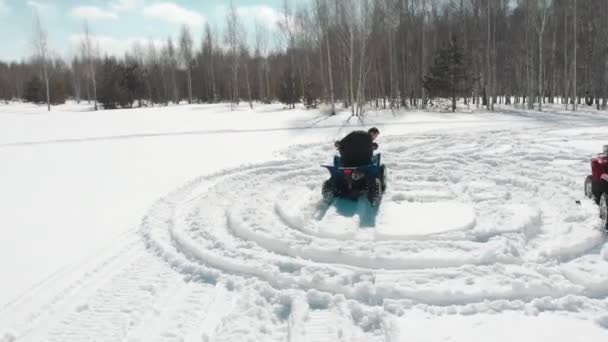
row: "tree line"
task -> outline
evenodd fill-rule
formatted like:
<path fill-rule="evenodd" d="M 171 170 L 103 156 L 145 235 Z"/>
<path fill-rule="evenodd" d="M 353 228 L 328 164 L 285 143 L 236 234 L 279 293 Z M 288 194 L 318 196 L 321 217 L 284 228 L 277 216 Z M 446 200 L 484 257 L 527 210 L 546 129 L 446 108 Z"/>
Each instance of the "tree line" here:
<path fill-rule="evenodd" d="M 188 27 L 182 27 L 176 40 L 168 37 L 161 45 L 136 43 L 124 56 L 103 55 L 86 23 L 78 51 L 69 61 L 50 56 L 45 32 L 36 15 L 34 34 L 35 54 L 30 59 L 17 62 L 0 62 L 0 100 L 24 100 L 51 105 L 72 98 L 77 101 L 89 101 L 107 108 L 160 105 L 185 101 L 189 103 L 230 102 L 236 106 L 243 102 L 252 107 L 258 102 L 280 101 L 293 108 L 297 102 L 313 108 L 324 102 L 334 114 L 338 107 L 347 108 L 357 117 L 370 108 L 395 109 L 407 107 L 426 108 L 439 98 L 451 99 L 453 111 L 460 100 L 469 106 L 493 108 L 495 104 L 515 104 L 541 110 L 544 103 L 559 103 L 573 110 L 582 104 L 606 110 L 608 94 L 608 0 L 315 0 L 297 5 L 289 0 L 284 0 L 281 19 L 275 31 L 257 23 L 248 33 L 236 7 L 231 3 L 221 32 L 206 25 L 202 37 L 193 37 Z M 271 46 L 271 41 L 280 41 L 279 47 Z"/>

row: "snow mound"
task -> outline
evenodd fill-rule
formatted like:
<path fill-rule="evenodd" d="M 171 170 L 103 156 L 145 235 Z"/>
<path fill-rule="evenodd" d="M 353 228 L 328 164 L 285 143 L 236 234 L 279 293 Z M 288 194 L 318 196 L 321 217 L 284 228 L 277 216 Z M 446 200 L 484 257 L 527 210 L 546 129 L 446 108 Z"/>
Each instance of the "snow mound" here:
<path fill-rule="evenodd" d="M 375 230 L 377 239 L 419 239 L 450 231 L 471 229 L 475 224 L 475 213 L 472 206 L 464 203 L 450 202 L 419 203 L 415 202 L 387 202 L 381 209 L 376 222 L 377 229 Z"/>
<path fill-rule="evenodd" d="M 486 342 L 491 335 L 491 341 L 500 342 L 575 341 L 600 341 L 608 339 L 608 331 L 588 320 L 576 319 L 549 313 L 542 313 L 537 316 L 528 316 L 515 312 L 504 312 L 500 315 L 480 314 L 467 316 L 459 315 L 438 316 L 422 315 L 408 315 L 400 318 L 390 324 L 391 328 L 389 341 L 403 341 L 410 340 L 432 342 L 455 341 Z"/>

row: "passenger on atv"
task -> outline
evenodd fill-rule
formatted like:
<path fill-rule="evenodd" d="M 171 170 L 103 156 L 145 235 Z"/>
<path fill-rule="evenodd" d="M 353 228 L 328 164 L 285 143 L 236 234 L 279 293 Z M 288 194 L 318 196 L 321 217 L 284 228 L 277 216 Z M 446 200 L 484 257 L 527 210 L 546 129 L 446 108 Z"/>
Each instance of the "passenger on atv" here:
<path fill-rule="evenodd" d="M 331 177 L 323 185 L 322 193 L 325 200 L 331 202 L 335 196 L 356 200 L 361 195 L 365 194 L 373 206 L 379 205 L 383 193 L 385 189 L 385 168 L 380 162 L 380 154 L 373 155 L 373 151 L 379 147 L 374 141 L 379 134 L 379 130 L 375 127 L 367 131 L 355 131 L 350 133 L 340 141 L 336 141 L 334 145 L 339 150 L 340 156 L 335 156 L 333 165 L 323 165 L 330 173 Z"/>

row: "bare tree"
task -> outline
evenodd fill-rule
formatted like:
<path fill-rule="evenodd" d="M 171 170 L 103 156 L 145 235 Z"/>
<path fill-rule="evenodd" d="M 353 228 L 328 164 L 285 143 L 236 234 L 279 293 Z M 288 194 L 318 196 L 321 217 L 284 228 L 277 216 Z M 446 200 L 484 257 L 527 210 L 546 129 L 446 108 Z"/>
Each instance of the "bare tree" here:
<path fill-rule="evenodd" d="M 338 42 L 347 72 L 343 86 L 346 90 L 346 101 L 351 107 L 351 116 L 360 117 L 365 113 L 365 90 L 368 76 L 372 66 L 374 57 L 370 49 L 372 41 L 372 34 L 378 28 L 380 19 L 380 10 L 376 2 L 367 0 L 363 0 L 355 3 L 340 1 L 336 12 L 339 30 L 337 30 Z"/>
<path fill-rule="evenodd" d="M 155 71 L 159 70 L 158 61 L 158 57 L 156 49 L 154 42 L 150 39 L 148 43 L 147 50 L 145 54 L 145 59 L 144 63 L 145 67 L 147 88 L 148 92 L 148 97 L 149 105 L 153 106 L 155 102 L 154 100 L 156 94 L 156 98 L 160 98 L 159 91 L 158 91 L 162 86 L 156 84 L 153 88 L 153 84 L 157 76 Z M 162 72 L 159 72 L 160 76 L 162 77 Z"/>
<path fill-rule="evenodd" d="M 151 82 L 150 76 L 151 76 L 150 64 L 146 62 L 145 55 L 146 55 L 143 46 L 137 41 L 133 43 L 132 50 L 132 57 L 137 63 L 140 66 L 141 70 L 142 81 L 145 85 L 145 92 L 147 95 L 148 101 L 151 106 L 152 103 L 151 99 L 152 95 Z M 142 107 L 142 100 L 140 97 L 139 102 L 139 106 Z"/>
<path fill-rule="evenodd" d="M 208 98 L 213 102 L 217 101 L 218 95 L 216 89 L 215 62 L 216 46 L 214 35 L 211 28 L 209 24 L 206 24 L 203 43 L 202 50 L 203 57 L 206 61 L 207 71 L 207 78 L 210 82 Z"/>
<path fill-rule="evenodd" d="M 331 105 L 331 115 L 335 115 L 336 111 L 335 106 L 335 98 L 334 89 L 332 61 L 332 55 L 331 53 L 332 49 L 330 43 L 329 16 L 329 9 L 327 5 L 327 0 L 317 0 L 316 4 L 317 10 L 317 14 L 320 23 L 322 35 L 324 36 L 324 41 L 327 54 L 327 61 L 330 103 Z"/>
<path fill-rule="evenodd" d="M 486 49 L 486 86 L 487 108 L 490 110 L 494 110 L 494 104 L 492 91 L 491 62 L 490 55 L 491 57 L 491 30 L 492 2 L 491 0 L 487 0 L 486 3 L 487 38 Z"/>
<path fill-rule="evenodd" d="M 84 33 L 83 40 L 81 44 L 82 53 L 85 57 L 88 68 L 88 77 L 92 83 L 94 106 L 94 110 L 98 110 L 97 99 L 97 89 L 95 67 L 95 61 L 98 55 L 98 50 L 93 41 L 90 31 L 89 27 L 88 22 L 84 21 Z"/>
<path fill-rule="evenodd" d="M 380 19 L 377 15 L 380 14 L 376 11 L 374 11 L 374 1 L 363 0 L 359 3 L 358 10 L 359 24 L 357 27 L 357 33 L 359 37 L 358 75 L 356 97 L 357 95 L 356 102 L 357 106 L 356 111 L 356 116 L 363 116 L 365 109 L 365 87 L 367 79 L 372 63 L 374 57 L 370 50 L 372 34 L 377 27 Z"/>
<path fill-rule="evenodd" d="M 193 44 L 189 28 L 185 25 L 183 25 L 181 30 L 180 39 L 180 45 L 179 43 L 181 61 L 186 71 L 187 79 L 188 99 L 188 103 L 191 104 L 192 102 L 192 72 L 193 50 Z"/>
<path fill-rule="evenodd" d="M 543 91 L 543 46 L 543 34 L 545 30 L 548 12 L 551 4 L 551 0 L 539 0 L 535 2 L 535 9 L 534 9 L 536 13 L 534 22 L 538 38 L 538 93 L 539 111 L 542 111 L 542 106 L 544 94 Z"/>
<path fill-rule="evenodd" d="M 240 48 L 240 58 L 244 67 L 244 71 L 246 83 L 247 93 L 249 104 L 251 109 L 253 109 L 253 105 L 251 89 L 250 83 L 249 68 L 249 58 L 250 60 L 249 51 L 247 45 L 243 42 L 242 41 Z"/>
<path fill-rule="evenodd" d="M 177 80 L 176 76 L 178 60 L 173 41 L 171 37 L 167 38 L 166 52 L 166 56 L 165 60 L 167 64 L 167 67 L 169 71 L 169 76 L 171 83 L 171 93 L 174 104 L 178 104 L 180 99 L 179 90 L 177 84 Z"/>
<path fill-rule="evenodd" d="M 568 107 L 568 95 L 569 93 L 568 84 L 569 75 L 568 64 L 568 12 L 567 5 L 569 2 L 563 1 L 564 26 L 563 27 L 564 31 L 563 38 L 564 68 L 562 96 L 562 103 L 564 103 L 567 111 Z"/>
<path fill-rule="evenodd" d="M 258 69 L 259 88 L 260 100 L 264 100 L 266 103 L 270 103 L 271 99 L 270 92 L 270 83 L 269 74 L 270 72 L 268 62 L 268 32 L 266 28 L 262 26 L 259 22 L 255 22 L 255 41 L 257 54 L 258 54 L 261 61 L 259 64 Z M 261 95 L 265 93 L 265 96 Z"/>
<path fill-rule="evenodd" d="M 36 9 L 34 9 L 34 31 L 33 44 L 35 49 L 36 57 L 41 65 L 41 69 L 46 91 L 46 96 L 47 110 L 50 111 L 50 93 L 49 86 L 48 63 L 48 49 L 47 32 L 42 26 L 39 15 Z"/>
<path fill-rule="evenodd" d="M 578 37 L 577 30 L 577 0 L 574 0 L 573 9 L 573 62 L 572 69 L 573 67 L 572 86 L 572 91 L 573 111 L 576 111 L 577 107 L 577 100 L 578 102 L 577 95 L 577 35 Z"/>
<path fill-rule="evenodd" d="M 169 49 L 169 45 L 167 44 L 160 49 L 159 60 L 160 87 L 160 102 L 166 106 L 167 106 L 172 96 L 173 92 L 173 85 L 171 81 L 173 77 L 173 73 L 171 65 L 172 64 Z"/>
<path fill-rule="evenodd" d="M 287 56 L 289 59 L 290 66 L 289 68 L 291 88 L 295 91 L 296 87 L 296 81 L 295 72 L 297 68 L 296 65 L 295 55 L 296 41 L 296 36 L 294 18 L 292 10 L 291 0 L 283 0 L 283 17 L 280 23 L 280 28 L 283 33 L 283 37 L 286 43 Z M 295 104 L 290 104 L 291 108 L 295 108 Z"/>
<path fill-rule="evenodd" d="M 421 19 L 421 23 L 420 27 L 421 33 L 421 45 L 420 49 L 421 57 L 421 70 L 420 68 L 421 75 L 418 79 L 422 79 L 422 77 L 426 72 L 426 50 L 427 48 L 426 35 L 427 15 L 428 17 L 427 5 L 426 0 L 422 0 Z M 422 94 L 421 98 L 422 104 L 422 108 L 426 108 L 426 96 L 424 87 L 420 83 L 420 87 Z"/>
<path fill-rule="evenodd" d="M 78 56 L 73 56 L 71 65 L 72 69 L 72 78 L 74 91 L 74 95 L 78 104 L 80 103 L 81 99 L 82 67 L 82 63 Z"/>
<path fill-rule="evenodd" d="M 241 35 L 242 30 L 240 26 L 239 15 L 238 17 L 237 9 L 232 0 L 226 18 L 226 25 L 225 40 L 229 47 L 232 61 L 232 75 L 231 90 L 232 88 L 231 97 L 231 107 L 234 111 L 234 105 L 239 103 L 238 80 L 239 58 L 239 49 L 242 40 Z"/>

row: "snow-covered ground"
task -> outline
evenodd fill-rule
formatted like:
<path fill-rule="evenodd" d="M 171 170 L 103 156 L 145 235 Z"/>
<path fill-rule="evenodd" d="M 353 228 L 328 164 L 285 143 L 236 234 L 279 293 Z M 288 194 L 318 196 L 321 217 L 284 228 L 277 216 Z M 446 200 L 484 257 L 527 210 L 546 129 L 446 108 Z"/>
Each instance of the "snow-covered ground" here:
<path fill-rule="evenodd" d="M 476 112 L 455 114 L 408 111 L 369 113 L 364 122 L 348 118 L 348 112 L 327 118 L 321 111 L 283 110 L 281 105 L 257 105 L 253 112 L 245 106 L 231 113 L 229 105 L 184 105 L 161 108 L 91 112 L 86 104 L 61 106 L 48 113 L 43 108 L 25 104 L 0 105 L 0 271 L 0 341 L 514 341 L 604 341 L 608 336 L 608 245 L 599 225 L 596 205 L 582 197 L 582 181 L 588 172 L 588 158 L 608 142 L 608 115 L 590 110 L 571 113 L 556 105 L 542 114 L 505 107 L 494 113 Z M 377 212 L 364 200 L 354 202 L 338 200 L 329 206 L 322 205 L 320 187 L 327 174 L 319 165 L 331 160 L 333 142 L 353 129 L 379 126 L 381 151 L 388 168 L 388 189 Z"/>

